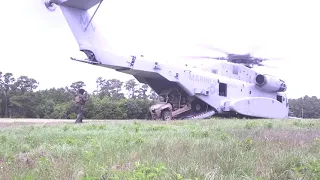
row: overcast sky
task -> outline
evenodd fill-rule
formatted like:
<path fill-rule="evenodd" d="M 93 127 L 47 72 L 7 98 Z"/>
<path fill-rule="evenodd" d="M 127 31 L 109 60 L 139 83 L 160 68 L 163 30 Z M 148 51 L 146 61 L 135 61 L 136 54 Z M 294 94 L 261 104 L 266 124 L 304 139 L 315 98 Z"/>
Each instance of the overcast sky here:
<path fill-rule="evenodd" d="M 194 44 L 205 43 L 232 53 L 245 53 L 253 51 L 255 56 L 261 56 L 267 58 L 280 58 L 284 60 L 270 61 L 269 65 L 277 65 L 279 68 L 262 68 L 256 69 L 278 76 L 286 81 L 288 85 L 287 94 L 291 97 L 298 97 L 306 95 L 313 95 L 320 96 L 318 81 L 319 73 L 318 65 L 320 60 L 318 55 L 320 38 L 320 25 L 318 24 L 320 15 L 318 1 L 305 1 L 298 3 L 293 1 L 225 0 L 221 1 L 213 0 L 202 1 L 170 0 L 153 1 L 147 0 L 104 0 L 94 20 L 104 34 L 113 50 L 125 53 L 140 53 L 152 56 L 174 55 L 186 53 L 198 55 L 203 53 L 215 55 L 223 55 L 217 52 L 209 52 L 199 48 Z M 95 90 L 95 80 L 100 76 L 107 79 L 116 78 L 124 81 L 133 77 L 105 68 L 92 66 L 87 64 L 71 61 L 70 56 L 83 56 L 78 50 L 78 46 L 59 8 L 54 12 L 47 11 L 41 0 L 14 0 L 2 2 L 0 43 L 1 47 L 0 72 L 12 72 L 15 76 L 26 75 L 39 81 L 41 89 L 56 87 L 69 86 L 72 82 L 80 80 L 85 82 L 89 91 Z"/>

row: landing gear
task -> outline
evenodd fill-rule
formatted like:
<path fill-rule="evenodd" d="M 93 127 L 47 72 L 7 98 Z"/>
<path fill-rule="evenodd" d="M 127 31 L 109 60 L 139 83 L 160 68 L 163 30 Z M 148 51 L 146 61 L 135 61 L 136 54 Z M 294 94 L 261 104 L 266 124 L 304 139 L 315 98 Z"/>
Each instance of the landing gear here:
<path fill-rule="evenodd" d="M 168 110 L 164 110 L 163 112 L 162 110 L 162 119 L 165 121 L 172 120 L 172 112 Z"/>
<path fill-rule="evenodd" d="M 197 100 L 192 101 L 191 104 L 191 108 L 194 113 L 198 113 L 202 112 L 206 110 L 206 104 L 201 101 L 197 99 Z"/>

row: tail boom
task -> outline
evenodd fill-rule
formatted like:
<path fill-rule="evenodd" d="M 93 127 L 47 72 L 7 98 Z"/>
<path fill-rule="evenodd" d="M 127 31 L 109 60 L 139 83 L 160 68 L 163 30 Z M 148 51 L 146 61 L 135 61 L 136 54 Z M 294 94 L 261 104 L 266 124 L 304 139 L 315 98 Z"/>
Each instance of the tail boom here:
<path fill-rule="evenodd" d="M 87 10 L 91 9 L 91 8 L 99 3 L 100 3 L 104 0 L 47 0 L 46 4 L 55 4 L 59 6 L 61 6 L 70 7 L 87 11 Z"/>
<path fill-rule="evenodd" d="M 95 5 L 99 4 L 98 9 L 102 0 L 46 0 L 45 4 L 48 9 L 55 5 L 59 6 L 61 11 L 62 12 L 67 23 L 72 32 L 73 35 L 79 46 L 79 50 L 85 53 L 89 60 L 96 63 L 98 62 L 102 63 L 103 57 L 104 52 L 108 46 L 106 41 L 101 34 L 93 21 L 94 13 L 92 17 L 87 10 L 91 9 Z"/>
<path fill-rule="evenodd" d="M 87 60 L 78 60 L 75 58 L 71 59 L 79 61 L 105 67 L 130 74 L 134 74 L 138 72 L 142 72 L 149 71 L 154 72 L 154 66 L 157 66 L 152 62 L 147 61 L 143 58 L 134 56 L 130 57 L 124 56 L 111 52 L 110 48 L 105 38 L 99 31 L 94 22 L 93 17 L 89 14 L 88 10 L 94 6 L 102 2 L 102 0 L 47 0 L 46 7 L 54 4 L 60 7 L 66 21 L 73 34 L 75 39 L 79 46 L 79 50 L 85 53 L 88 58 Z M 134 71 L 127 71 L 134 69 Z"/>

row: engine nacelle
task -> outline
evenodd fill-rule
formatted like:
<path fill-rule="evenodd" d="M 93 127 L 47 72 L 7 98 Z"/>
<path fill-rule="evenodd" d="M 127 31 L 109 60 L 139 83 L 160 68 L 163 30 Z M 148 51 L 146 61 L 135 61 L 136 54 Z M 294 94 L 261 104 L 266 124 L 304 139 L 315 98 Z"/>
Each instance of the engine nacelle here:
<path fill-rule="evenodd" d="M 255 80 L 256 82 L 256 86 L 260 87 L 258 88 L 267 92 L 285 92 L 287 88 L 286 83 L 282 80 L 272 76 L 259 74 L 260 75 L 257 75 Z"/>

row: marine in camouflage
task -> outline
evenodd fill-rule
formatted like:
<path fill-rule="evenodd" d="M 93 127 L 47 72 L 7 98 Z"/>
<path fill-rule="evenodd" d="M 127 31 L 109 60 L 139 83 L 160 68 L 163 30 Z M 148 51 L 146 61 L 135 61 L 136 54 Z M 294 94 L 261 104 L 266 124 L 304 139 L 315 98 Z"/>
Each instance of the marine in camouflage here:
<path fill-rule="evenodd" d="M 88 100 L 88 96 L 87 92 L 83 89 L 79 89 L 75 98 L 76 107 L 77 111 L 77 118 L 75 122 L 76 123 L 82 123 L 83 117 L 83 109 L 85 104 Z"/>

